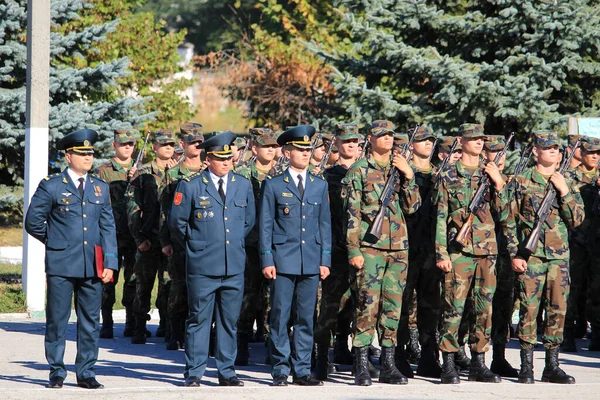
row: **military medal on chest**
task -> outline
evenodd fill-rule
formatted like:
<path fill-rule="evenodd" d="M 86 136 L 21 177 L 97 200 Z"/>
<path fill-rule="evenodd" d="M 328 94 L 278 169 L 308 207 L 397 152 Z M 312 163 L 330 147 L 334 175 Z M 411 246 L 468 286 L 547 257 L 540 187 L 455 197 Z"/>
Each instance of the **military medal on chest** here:
<path fill-rule="evenodd" d="M 286 206 L 283 210 L 284 215 L 289 215 L 290 213 L 290 208 Z"/>

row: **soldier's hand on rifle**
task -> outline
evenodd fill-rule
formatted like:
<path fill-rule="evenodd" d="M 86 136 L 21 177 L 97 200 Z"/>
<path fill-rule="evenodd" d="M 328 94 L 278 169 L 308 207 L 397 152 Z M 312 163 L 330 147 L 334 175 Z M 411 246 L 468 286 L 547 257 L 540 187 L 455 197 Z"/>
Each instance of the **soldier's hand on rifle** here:
<path fill-rule="evenodd" d="M 162 253 L 167 256 L 169 257 L 173 255 L 173 247 L 172 245 L 168 245 L 162 248 Z"/>
<path fill-rule="evenodd" d="M 269 266 L 262 269 L 263 274 L 266 279 L 276 279 L 276 270 L 275 266 Z"/>
<path fill-rule="evenodd" d="M 496 190 L 500 190 L 504 187 L 505 183 L 502 177 L 499 167 L 493 162 L 488 162 L 484 169 L 485 173 L 487 173 L 490 178 L 494 183 Z"/>
<path fill-rule="evenodd" d="M 313 168 L 311 172 L 311 174 L 316 175 L 318 175 L 320 172 L 320 168 L 317 166 L 313 167 Z"/>
<path fill-rule="evenodd" d="M 150 240 L 145 240 L 145 241 L 141 243 L 138 247 L 139 250 L 143 252 L 150 250 L 151 246 L 151 244 Z"/>
<path fill-rule="evenodd" d="M 444 272 L 450 272 L 452 268 L 452 262 L 449 260 L 443 260 L 436 263 L 436 266 Z"/>
<path fill-rule="evenodd" d="M 515 257 L 512 261 L 512 267 L 515 272 L 520 273 L 525 272 L 527 268 L 527 263 L 523 258 L 519 257 Z"/>
<path fill-rule="evenodd" d="M 399 154 L 394 154 L 393 156 L 392 165 L 398 169 L 408 180 L 412 179 L 414 175 L 414 173 L 412 169 L 405 158 L 401 155 Z"/>
<path fill-rule="evenodd" d="M 363 268 L 364 264 L 364 260 L 363 256 L 358 256 L 354 257 L 349 260 L 349 264 L 355 268 L 359 270 Z"/>
<path fill-rule="evenodd" d="M 329 268 L 325 266 L 320 266 L 320 278 L 321 280 L 325 280 L 330 274 L 330 268 Z"/>
<path fill-rule="evenodd" d="M 137 170 L 137 169 L 135 165 L 129 170 L 128 174 L 128 178 L 131 180 L 133 179 Z"/>
<path fill-rule="evenodd" d="M 554 186 L 559 193 L 561 197 L 565 196 L 569 191 L 569 188 L 563 175 L 562 175 L 558 172 L 554 172 L 552 176 L 550 177 L 550 181 Z"/>

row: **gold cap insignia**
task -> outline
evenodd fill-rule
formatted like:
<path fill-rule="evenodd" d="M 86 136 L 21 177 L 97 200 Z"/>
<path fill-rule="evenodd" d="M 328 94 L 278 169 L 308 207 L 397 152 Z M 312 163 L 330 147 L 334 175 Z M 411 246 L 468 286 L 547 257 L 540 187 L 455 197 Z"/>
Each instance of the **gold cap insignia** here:
<path fill-rule="evenodd" d="M 228 151 L 230 150 L 230 146 L 226 144 L 223 146 L 224 151 Z"/>
<path fill-rule="evenodd" d="M 84 140 L 83 145 L 86 146 L 90 146 L 90 142 L 88 140 Z"/>
<path fill-rule="evenodd" d="M 303 138 L 304 141 L 307 142 L 309 141 L 309 139 L 308 135 L 305 135 Z"/>

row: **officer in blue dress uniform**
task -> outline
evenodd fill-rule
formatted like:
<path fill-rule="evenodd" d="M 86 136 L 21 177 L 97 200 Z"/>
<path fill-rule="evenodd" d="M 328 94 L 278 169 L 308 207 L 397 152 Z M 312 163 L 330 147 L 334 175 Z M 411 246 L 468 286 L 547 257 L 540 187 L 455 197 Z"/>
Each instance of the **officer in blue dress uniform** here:
<path fill-rule="evenodd" d="M 187 321 L 185 345 L 186 365 L 184 374 L 186 386 L 198 386 L 207 366 L 210 332 L 214 310 L 216 315 L 216 344 L 215 357 L 220 386 L 244 386 L 237 377 L 233 366 L 237 351 L 237 322 L 243 298 L 245 261 L 246 257 L 244 245 L 246 236 L 254 225 L 256 212 L 252 187 L 249 180 L 231 171 L 233 154 L 231 146 L 237 136 L 231 132 L 224 132 L 205 141 L 196 147 L 206 149 L 208 168 L 201 172 L 183 178 L 177 187 L 168 221 L 173 237 L 186 248 L 186 282 L 188 290 L 189 315 Z"/>
<path fill-rule="evenodd" d="M 118 268 L 116 230 L 110 202 L 109 185 L 99 178 L 88 173 L 92 167 L 94 150 L 92 144 L 98 136 L 94 130 L 82 129 L 64 136 L 57 144 L 57 150 L 65 150 L 68 167 L 60 173 L 48 176 L 41 181 L 31 200 L 25 222 L 26 231 L 46 245 L 45 266 L 47 285 L 45 348 L 46 357 L 50 367 L 49 388 L 61 388 L 67 372 L 63 361 L 67 326 L 70 315 L 73 295 L 77 317 L 77 340 L 76 375 L 78 386 L 90 389 L 104 388 L 95 378 L 94 366 L 98 356 L 99 321 L 102 296 L 102 284 L 111 281 Z M 95 260 L 95 246 L 102 246 L 104 272 L 98 278 Z"/>
<path fill-rule="evenodd" d="M 300 125 L 287 130 L 280 135 L 277 141 L 279 145 L 284 146 L 284 154 L 289 160 L 289 167 L 281 174 L 265 180 L 262 187 L 259 223 L 259 251 L 264 276 L 271 281 L 271 301 L 270 330 L 273 386 L 287 386 L 288 375 L 293 371 L 293 384 L 311 386 L 322 385 L 322 382 L 311 377 L 311 353 L 313 346 L 313 323 L 319 280 L 328 277 L 331 260 L 331 223 L 327 181 L 306 171 L 310 163 L 311 141 L 316 129 L 309 125 Z M 287 328 L 290 315 L 293 315 L 293 352 L 291 352 Z"/>

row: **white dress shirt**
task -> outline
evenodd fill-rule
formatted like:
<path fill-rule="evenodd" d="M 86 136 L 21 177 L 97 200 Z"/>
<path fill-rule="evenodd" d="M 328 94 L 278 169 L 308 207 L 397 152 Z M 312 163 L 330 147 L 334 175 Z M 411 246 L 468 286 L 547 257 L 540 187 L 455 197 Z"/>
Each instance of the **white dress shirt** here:
<path fill-rule="evenodd" d="M 228 175 L 226 175 L 222 177 L 220 177 L 216 175 L 209 170 L 209 174 L 211 179 L 214 184 L 216 189 L 218 190 L 219 186 L 219 182 L 218 184 L 219 179 L 223 179 L 223 190 L 226 196 L 227 191 Z"/>
<path fill-rule="evenodd" d="M 84 178 L 83 187 L 85 191 L 85 187 L 87 179 L 87 173 L 82 176 L 77 175 L 76 173 L 69 168 L 67 168 L 67 172 L 69 176 L 73 182 L 76 188 L 78 188 L 79 184 L 79 180 L 80 178 Z"/>
<path fill-rule="evenodd" d="M 305 169 L 301 172 L 298 172 L 288 167 L 288 171 L 292 178 L 297 188 L 298 184 L 298 175 L 302 176 L 302 180 L 304 189 L 306 189 L 306 185 L 307 169 Z"/>

